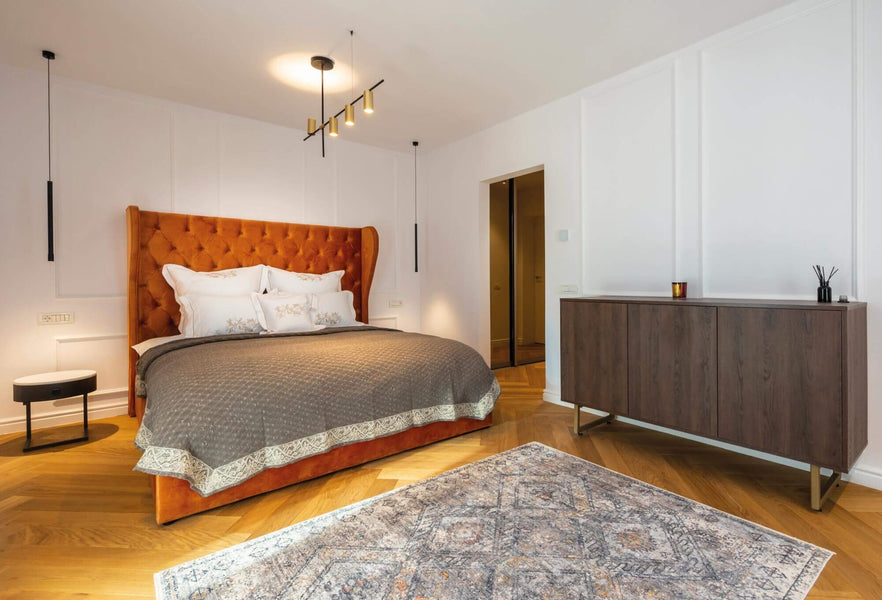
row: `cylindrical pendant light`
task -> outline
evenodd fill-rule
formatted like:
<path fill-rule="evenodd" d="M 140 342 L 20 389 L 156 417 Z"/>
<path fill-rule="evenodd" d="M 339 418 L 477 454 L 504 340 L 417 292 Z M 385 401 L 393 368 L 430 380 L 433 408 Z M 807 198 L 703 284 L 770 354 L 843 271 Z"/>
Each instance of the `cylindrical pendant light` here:
<path fill-rule="evenodd" d="M 51 98 L 51 84 L 50 67 L 51 61 L 55 59 L 54 52 L 47 50 L 43 50 L 42 55 L 47 61 L 47 100 L 48 134 L 48 167 L 47 190 L 47 232 L 48 254 L 48 261 L 54 261 L 54 214 L 53 183 L 51 175 Z"/>
<path fill-rule="evenodd" d="M 363 109 L 365 113 L 370 114 L 374 113 L 373 92 L 369 89 L 364 91 L 364 98 Z"/>
<path fill-rule="evenodd" d="M 417 200 L 417 148 L 420 143 L 416 140 L 412 142 L 413 149 L 414 191 L 413 199 L 414 205 L 414 272 L 418 274 L 419 256 L 419 246 Z"/>
<path fill-rule="evenodd" d="M 344 121 L 347 126 L 352 126 L 355 124 L 354 113 L 354 107 L 350 104 L 345 105 L 345 121 Z"/>
<path fill-rule="evenodd" d="M 338 121 L 337 117 L 331 116 L 328 121 L 329 129 L 329 135 L 332 137 L 338 137 Z"/>
<path fill-rule="evenodd" d="M 307 129 L 308 134 L 311 134 L 315 133 L 316 129 L 316 120 L 313 118 L 308 118 L 308 122 Z"/>

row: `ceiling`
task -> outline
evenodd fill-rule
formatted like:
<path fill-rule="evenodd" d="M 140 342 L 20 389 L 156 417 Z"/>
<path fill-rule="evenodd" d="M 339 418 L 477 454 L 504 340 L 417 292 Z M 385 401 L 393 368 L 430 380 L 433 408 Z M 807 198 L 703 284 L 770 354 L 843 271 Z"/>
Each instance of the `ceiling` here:
<path fill-rule="evenodd" d="M 337 61 L 344 80 L 329 97 L 328 106 L 338 111 L 349 98 L 349 29 L 355 29 L 355 94 L 383 77 L 386 81 L 375 93 L 376 113 L 368 117 L 359 113 L 354 129 L 341 127 L 341 137 L 407 152 L 413 139 L 430 148 L 461 138 L 790 2 L 781 0 L 336 0 L 0 0 L 0 62 L 27 68 L 45 70 L 40 50 L 47 47 L 58 54 L 52 70 L 58 75 L 305 130 L 306 118 L 319 116 L 318 71 L 310 89 L 300 89 L 278 80 L 270 70 L 274 60 L 284 55 L 328 54 Z"/>

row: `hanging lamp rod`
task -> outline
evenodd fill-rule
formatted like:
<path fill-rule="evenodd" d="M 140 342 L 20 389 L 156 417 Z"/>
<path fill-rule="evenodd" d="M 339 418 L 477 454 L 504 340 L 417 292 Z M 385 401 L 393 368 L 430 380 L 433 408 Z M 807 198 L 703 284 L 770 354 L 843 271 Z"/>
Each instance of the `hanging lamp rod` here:
<path fill-rule="evenodd" d="M 330 118 L 323 123 L 312 133 L 306 135 L 302 140 L 305 141 L 322 131 L 327 127 L 330 121 Z M 368 91 L 372 91 L 381 85 L 386 80 L 382 79 L 381 80 L 368 89 Z M 363 93 L 348 104 L 353 105 L 362 100 L 364 95 Z M 345 107 L 331 117 L 336 118 L 345 112 Z"/>

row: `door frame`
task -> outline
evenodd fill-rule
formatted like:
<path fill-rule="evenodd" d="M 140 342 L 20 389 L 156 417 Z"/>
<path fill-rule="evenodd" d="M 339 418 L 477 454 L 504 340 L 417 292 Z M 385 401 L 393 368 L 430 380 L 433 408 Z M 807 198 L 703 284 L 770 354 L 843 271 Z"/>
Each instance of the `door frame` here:
<path fill-rule="evenodd" d="M 480 216 L 479 221 L 482 259 L 480 304 L 482 308 L 482 321 L 481 344 L 484 349 L 483 354 L 488 365 L 492 365 L 492 337 L 490 328 L 491 316 L 490 287 L 491 283 L 489 234 L 490 222 L 490 185 L 504 181 L 509 181 L 509 199 L 510 205 L 509 220 L 510 226 L 509 247 L 510 256 L 509 265 L 509 293 L 510 299 L 509 322 L 509 352 L 511 366 L 516 366 L 516 339 L 512 336 L 516 327 L 516 299 L 512 296 L 516 295 L 516 274 L 512 273 L 514 262 L 515 226 L 515 211 L 511 205 L 514 194 L 513 180 L 518 177 L 541 171 L 545 172 L 543 179 L 544 251 L 545 273 L 548 268 L 548 244 L 549 240 L 547 212 L 548 206 L 547 198 L 548 182 L 546 167 L 544 163 L 484 180 L 479 183 Z M 548 314 L 547 298 L 547 278 L 543 283 L 545 288 L 546 304 L 543 314 L 543 320 Z"/>

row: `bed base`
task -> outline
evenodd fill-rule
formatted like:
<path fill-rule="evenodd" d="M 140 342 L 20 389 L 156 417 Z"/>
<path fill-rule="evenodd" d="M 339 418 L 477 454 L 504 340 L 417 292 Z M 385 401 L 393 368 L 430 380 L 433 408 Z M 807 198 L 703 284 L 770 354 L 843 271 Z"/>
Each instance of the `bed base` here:
<path fill-rule="evenodd" d="M 326 453 L 310 457 L 282 467 L 268 469 L 240 484 L 204 498 L 189 487 L 187 480 L 166 476 L 151 476 L 156 518 L 157 524 L 166 524 L 179 519 L 284 487 L 439 441 L 488 427 L 492 424 L 492 414 L 481 420 L 465 418 L 450 422 L 438 422 L 413 428 L 385 437 L 338 447 Z M 143 414 L 144 400 L 139 397 L 136 403 L 139 421 Z"/>

